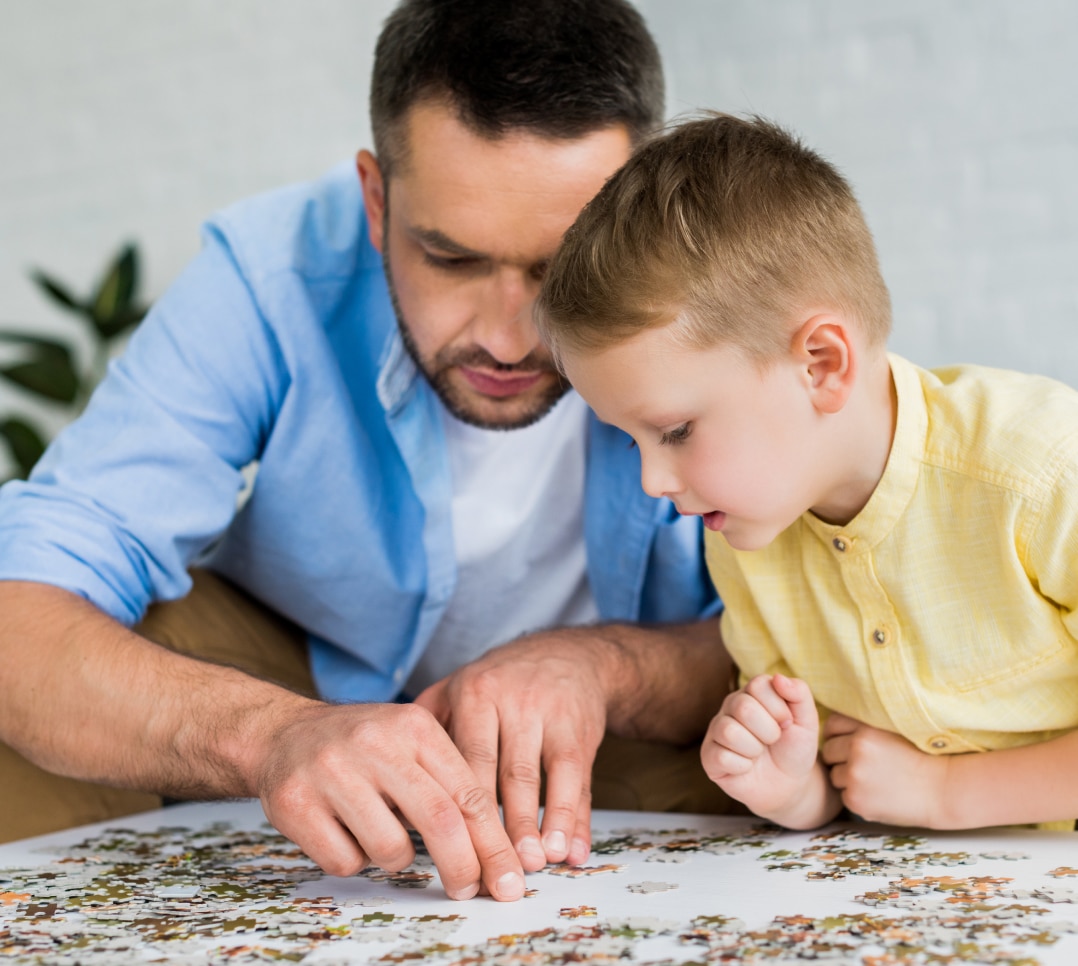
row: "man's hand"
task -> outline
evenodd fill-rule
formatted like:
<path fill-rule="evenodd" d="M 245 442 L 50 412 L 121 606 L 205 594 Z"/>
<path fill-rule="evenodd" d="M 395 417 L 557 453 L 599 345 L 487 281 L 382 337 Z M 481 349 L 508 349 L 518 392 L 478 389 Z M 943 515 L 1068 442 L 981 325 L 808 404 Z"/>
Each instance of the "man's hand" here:
<path fill-rule="evenodd" d="M 902 826 L 941 827 L 938 823 L 946 810 L 947 797 L 945 791 L 952 756 L 935 756 L 922 752 L 907 740 L 895 734 L 872 727 L 835 712 L 829 717 L 824 730 L 825 740 L 821 753 L 824 763 L 830 766 L 832 784 L 841 792 L 843 804 L 863 819 Z"/>
<path fill-rule="evenodd" d="M 605 731 L 609 688 L 602 671 L 609 647 L 596 639 L 585 641 L 579 630 L 542 632 L 495 649 L 425 690 L 415 702 L 432 712 L 445 727 L 491 797 L 500 788 L 506 829 L 525 870 L 534 872 L 550 862 L 584 863 L 591 849 L 590 790 L 592 763 Z M 541 766 L 546 772 L 547 789 L 542 831 L 538 826 Z"/>
<path fill-rule="evenodd" d="M 0 739 L 43 768 L 73 777 L 125 787 L 150 789 L 181 798 L 260 797 L 268 818 L 330 874 L 352 875 L 370 860 L 390 869 L 404 868 L 414 855 L 404 822 L 421 832 L 451 897 L 474 896 L 482 883 L 496 899 L 518 899 L 524 892 L 523 870 L 501 824 L 492 794 L 482 786 L 438 722 L 425 709 L 403 705 L 326 705 L 229 667 L 195 660 L 142 639 L 72 593 L 45 585 L 0 581 Z"/>
<path fill-rule="evenodd" d="M 822 771 L 817 764 L 818 714 L 806 682 L 778 674 L 756 676 L 743 688 L 727 697 L 709 727 L 700 754 L 706 772 L 726 793 L 748 806 L 754 813 L 789 826 L 819 825 L 838 811 L 820 799 Z"/>
<path fill-rule="evenodd" d="M 438 722 L 426 710 L 411 705 L 383 704 L 333 706 L 311 704 L 284 724 L 272 738 L 255 780 L 267 818 L 329 874 L 351 876 L 371 862 L 393 872 L 410 865 L 415 855 L 404 821 L 421 832 L 449 897 L 464 900 L 477 894 L 482 883 L 496 900 L 521 899 L 525 886 L 521 865 L 503 829 L 494 798 L 479 782 Z"/>

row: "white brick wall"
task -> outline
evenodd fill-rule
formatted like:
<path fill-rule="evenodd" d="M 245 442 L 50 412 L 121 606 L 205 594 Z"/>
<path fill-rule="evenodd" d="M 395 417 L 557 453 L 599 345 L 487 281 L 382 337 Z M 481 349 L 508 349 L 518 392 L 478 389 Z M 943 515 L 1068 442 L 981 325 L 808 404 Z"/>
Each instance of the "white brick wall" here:
<path fill-rule="evenodd" d="M 671 114 L 699 107 L 765 114 L 791 127 L 838 165 L 854 184 L 872 226 L 895 306 L 893 348 L 924 364 L 973 361 L 1046 373 L 1078 386 L 1078 41 L 1078 6 L 1065 0 L 904 0 L 896 4 L 861 0 L 639 0 L 659 39 L 669 68 Z"/>
<path fill-rule="evenodd" d="M 1078 386 L 1078 7 L 1066 0 L 910 0 L 638 0 L 665 53 L 672 115 L 700 106 L 762 113 L 792 127 L 839 165 L 855 184 L 874 230 L 897 311 L 893 348 L 924 364 L 970 360 L 1048 373 Z M 69 331 L 24 277 L 27 267 L 37 264 L 86 287 L 107 254 L 128 237 L 141 241 L 148 263 L 148 291 L 157 295 L 196 249 L 198 224 L 209 211 L 240 196 L 318 172 L 369 141 L 365 110 L 371 48 L 392 0 L 3 0 L 0 40 L 0 326 L 22 321 L 45 331 Z M 15 401 L 0 387 L 0 413 Z"/>

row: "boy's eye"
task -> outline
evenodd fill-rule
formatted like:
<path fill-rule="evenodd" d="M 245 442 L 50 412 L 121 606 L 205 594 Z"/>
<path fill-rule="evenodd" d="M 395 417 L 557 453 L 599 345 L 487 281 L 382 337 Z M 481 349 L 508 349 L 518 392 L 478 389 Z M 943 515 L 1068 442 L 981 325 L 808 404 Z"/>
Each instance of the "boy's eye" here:
<path fill-rule="evenodd" d="M 668 445 L 677 444 L 685 441 L 691 433 L 692 427 L 691 421 L 684 424 L 672 430 L 662 433 L 660 439 L 660 445 Z"/>

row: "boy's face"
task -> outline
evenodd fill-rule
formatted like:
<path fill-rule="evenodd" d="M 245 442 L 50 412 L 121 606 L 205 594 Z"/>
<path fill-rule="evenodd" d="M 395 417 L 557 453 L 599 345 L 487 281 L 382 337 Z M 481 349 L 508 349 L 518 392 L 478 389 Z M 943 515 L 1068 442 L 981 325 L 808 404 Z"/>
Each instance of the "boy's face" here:
<path fill-rule="evenodd" d="M 827 469 L 814 444 L 821 430 L 821 415 L 813 405 L 806 370 L 791 354 L 762 370 L 740 351 L 727 345 L 700 350 L 677 345 L 668 327 L 648 331 L 611 348 L 566 356 L 563 363 L 569 380 L 602 420 L 627 431 L 641 451 L 643 489 L 651 496 L 671 498 L 682 515 L 701 515 L 707 528 L 722 533 L 731 546 L 742 551 L 762 548 L 826 495 L 828 487 Z"/>

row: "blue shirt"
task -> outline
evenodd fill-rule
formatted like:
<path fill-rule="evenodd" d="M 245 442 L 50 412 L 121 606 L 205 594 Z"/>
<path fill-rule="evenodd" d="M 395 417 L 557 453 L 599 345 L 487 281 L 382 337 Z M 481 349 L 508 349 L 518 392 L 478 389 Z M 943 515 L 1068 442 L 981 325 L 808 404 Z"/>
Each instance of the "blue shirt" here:
<path fill-rule="evenodd" d="M 12 482 L 0 490 L 0 578 L 40 581 L 75 591 L 124 624 L 137 623 L 151 601 L 181 597 L 190 589 L 189 566 L 195 561 L 218 571 L 308 631 L 314 681 L 328 699 L 344 701 L 389 700 L 398 694 L 446 608 L 455 586 L 448 457 L 435 395 L 402 346 L 379 254 L 370 244 L 356 170 L 347 162 L 315 182 L 292 186 L 233 205 L 206 223 L 203 250 L 155 305 L 94 395 L 85 413 L 55 439 L 27 482 Z M 588 426 L 585 515 L 589 581 L 603 620 L 660 622 L 694 619 L 718 609 L 704 566 L 699 519 L 679 517 L 669 501 L 651 499 L 639 487 L 639 457 L 625 435 L 591 417 Z M 260 464 L 253 491 L 237 513 L 245 465 Z"/>

